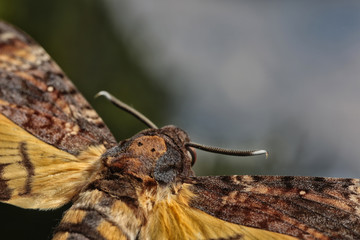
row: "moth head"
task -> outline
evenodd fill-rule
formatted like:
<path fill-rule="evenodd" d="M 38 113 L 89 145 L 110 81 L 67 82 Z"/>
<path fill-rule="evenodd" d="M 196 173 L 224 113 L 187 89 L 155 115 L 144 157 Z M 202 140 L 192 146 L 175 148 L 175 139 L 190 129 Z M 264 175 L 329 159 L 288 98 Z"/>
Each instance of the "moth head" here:
<path fill-rule="evenodd" d="M 115 105 L 131 114 L 137 118 L 150 128 L 141 132 L 128 140 L 122 142 L 116 147 L 110 150 L 103 155 L 104 165 L 117 172 L 135 175 L 140 178 L 149 177 L 154 178 L 157 182 L 166 184 L 174 182 L 179 179 L 194 175 L 190 167 L 196 162 L 196 156 L 194 148 L 216 153 L 228 155 L 241 156 L 267 155 L 266 150 L 253 150 L 247 151 L 226 149 L 199 144 L 191 142 L 187 134 L 182 130 L 174 126 L 166 126 L 160 129 L 150 120 L 138 111 L 117 99 L 109 93 L 105 91 L 101 91 L 95 96 L 104 96 Z"/>
<path fill-rule="evenodd" d="M 129 174 L 142 179 L 149 177 L 154 179 L 161 184 L 167 184 L 175 182 L 182 178 L 194 175 L 191 167 L 195 160 L 195 156 L 194 151 L 186 146 L 190 140 L 187 134 L 182 130 L 174 126 L 166 126 L 159 129 L 148 129 L 141 132 L 131 138 L 124 141 L 120 142 L 118 146 L 110 150 L 103 155 L 103 159 L 104 165 L 108 167 L 114 174 Z"/>

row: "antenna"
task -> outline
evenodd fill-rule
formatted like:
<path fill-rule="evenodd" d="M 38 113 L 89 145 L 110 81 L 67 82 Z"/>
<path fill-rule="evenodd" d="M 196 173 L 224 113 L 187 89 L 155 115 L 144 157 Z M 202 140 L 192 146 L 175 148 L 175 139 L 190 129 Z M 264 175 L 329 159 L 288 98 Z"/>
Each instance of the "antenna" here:
<path fill-rule="evenodd" d="M 158 128 L 154 123 L 141 113 L 135 109 L 124 103 L 106 91 L 101 91 L 94 96 L 96 97 L 103 96 L 116 106 L 131 114 L 141 121 L 142 122 L 149 127 L 153 129 L 158 129 Z"/>
<path fill-rule="evenodd" d="M 184 144 L 188 147 L 191 147 L 206 151 L 220 154 L 236 156 L 251 156 L 262 155 L 266 155 L 266 159 L 268 156 L 268 152 L 265 150 L 239 150 L 227 149 L 211 146 L 204 145 L 192 142 L 191 142 Z"/>
<path fill-rule="evenodd" d="M 210 152 L 227 155 L 238 156 L 247 156 L 266 155 L 266 159 L 268 156 L 268 154 L 266 150 L 237 150 L 227 149 L 216 147 L 204 145 L 192 142 L 189 142 L 184 145 L 187 147 L 191 147 Z M 158 127 L 150 120 L 141 113 L 136 110 L 118 99 L 106 91 L 101 91 L 94 96 L 96 97 L 103 96 L 116 106 L 131 114 L 141 121 L 142 122 L 149 127 L 153 129 L 158 129 Z"/>

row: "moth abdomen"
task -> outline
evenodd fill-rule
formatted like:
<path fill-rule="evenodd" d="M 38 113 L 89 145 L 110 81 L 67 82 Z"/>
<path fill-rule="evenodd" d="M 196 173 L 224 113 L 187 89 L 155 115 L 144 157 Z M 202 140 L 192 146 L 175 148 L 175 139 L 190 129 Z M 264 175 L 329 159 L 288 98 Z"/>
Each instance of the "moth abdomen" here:
<path fill-rule="evenodd" d="M 77 200 L 69 210 L 65 214 L 61 222 L 55 231 L 54 240 L 87 239 L 97 239 L 101 240 L 120 239 L 135 239 L 137 232 L 142 222 L 142 220 L 132 207 L 128 206 L 128 204 L 110 195 L 99 190 L 88 191 L 82 192 Z"/>

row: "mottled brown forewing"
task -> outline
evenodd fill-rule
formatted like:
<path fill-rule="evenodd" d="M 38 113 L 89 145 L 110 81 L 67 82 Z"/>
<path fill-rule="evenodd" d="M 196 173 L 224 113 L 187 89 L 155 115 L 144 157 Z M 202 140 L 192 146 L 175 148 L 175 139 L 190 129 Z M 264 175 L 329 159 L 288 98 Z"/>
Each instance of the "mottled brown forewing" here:
<path fill-rule="evenodd" d="M 189 189 L 193 192 L 195 197 L 191 199 L 190 206 L 202 210 L 215 217 L 237 224 L 258 228 L 290 235 L 303 239 L 360 239 L 360 179 L 325 178 L 319 177 L 305 177 L 253 176 L 212 176 L 210 177 L 193 177 L 186 180 L 190 185 Z"/>
<path fill-rule="evenodd" d="M 0 21 L 0 201 L 26 208 L 35 208 L 46 209 L 59 207 L 66 203 L 76 196 L 89 179 L 100 166 L 99 156 L 107 149 L 115 145 L 116 141 L 101 119 L 81 95 L 62 71 L 43 49 L 24 33 L 5 22 Z"/>
<path fill-rule="evenodd" d="M 107 148 L 117 143 L 114 138 L 102 120 L 78 91 L 63 72 L 44 50 L 29 37 L 25 34 L 6 23 L 0 21 L 0 112 L 15 123 L 38 138 L 45 142 L 74 155 L 79 154 L 82 150 L 86 149 L 90 146 L 103 145 Z"/>

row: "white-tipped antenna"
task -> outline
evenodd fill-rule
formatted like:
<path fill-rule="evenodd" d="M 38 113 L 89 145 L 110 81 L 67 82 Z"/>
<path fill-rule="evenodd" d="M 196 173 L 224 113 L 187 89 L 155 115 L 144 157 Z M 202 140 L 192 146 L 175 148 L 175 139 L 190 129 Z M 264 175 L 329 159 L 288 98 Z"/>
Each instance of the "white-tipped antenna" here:
<path fill-rule="evenodd" d="M 96 97 L 103 96 L 116 106 L 122 109 L 131 114 L 141 121 L 149 127 L 154 129 L 158 129 L 158 128 L 154 123 L 141 113 L 139 112 L 135 109 L 124 103 L 106 91 L 101 91 L 94 96 Z"/>
<path fill-rule="evenodd" d="M 268 155 L 268 152 L 265 150 L 239 150 L 227 149 L 216 147 L 204 145 L 192 142 L 188 142 L 190 143 L 186 143 L 187 148 L 188 147 L 193 147 L 202 150 L 215 153 L 227 155 L 238 156 L 246 156 L 265 155 L 267 159 Z"/>
<path fill-rule="evenodd" d="M 199 149 L 210 152 L 227 155 L 238 156 L 249 156 L 262 155 L 266 155 L 266 159 L 268 156 L 268 154 L 266 150 L 236 150 L 219 148 L 219 147 L 208 146 L 192 142 L 188 142 L 185 146 L 187 147 L 191 147 Z M 106 91 L 101 91 L 94 96 L 96 97 L 103 96 L 116 106 L 122 109 L 131 114 L 141 121 L 149 127 L 153 129 L 158 129 L 158 127 L 150 120 L 141 113 L 140 112 L 119 100 Z"/>

